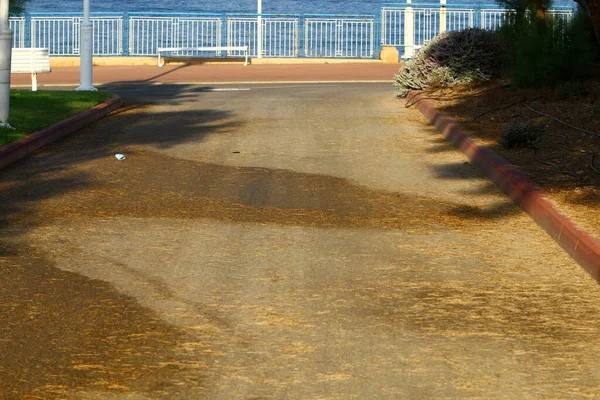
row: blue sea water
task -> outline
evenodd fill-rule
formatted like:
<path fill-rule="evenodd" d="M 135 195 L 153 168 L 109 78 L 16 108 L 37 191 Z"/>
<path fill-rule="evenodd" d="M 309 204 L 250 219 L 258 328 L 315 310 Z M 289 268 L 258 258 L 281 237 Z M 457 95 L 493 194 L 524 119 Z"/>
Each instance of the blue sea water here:
<path fill-rule="evenodd" d="M 130 0 L 126 2 L 118 0 L 91 0 L 91 12 L 161 12 L 165 13 L 174 12 L 201 12 L 256 13 L 257 0 L 234 0 L 226 2 L 222 0 L 161 0 L 157 1 L 143 0 Z M 287 13 L 296 14 L 379 14 L 382 1 L 376 0 L 262 0 L 263 13 L 283 14 Z M 83 6 L 83 0 L 31 0 L 27 7 L 29 12 L 82 12 Z M 460 4 L 470 4 L 474 1 L 462 0 L 448 0 L 448 3 Z M 476 2 L 488 4 L 495 4 L 495 0 L 476 0 Z M 425 2 L 435 4 L 439 2 L 434 0 L 418 0 L 413 3 Z M 556 4 L 575 4 L 571 1 L 561 0 Z"/>
<path fill-rule="evenodd" d="M 126 2 L 115 0 L 91 0 L 91 11 L 108 12 L 134 11 L 139 12 L 202 12 L 256 13 L 257 5 L 257 0 L 235 0 L 226 2 L 222 0 L 174 0 L 166 1 L 130 0 Z M 273 13 L 277 14 L 290 13 L 297 14 L 312 13 L 374 14 L 379 12 L 381 1 L 375 0 L 262 0 L 263 13 Z M 81 11 L 83 7 L 83 0 L 31 0 L 27 7 L 28 12 L 48 12 Z"/>

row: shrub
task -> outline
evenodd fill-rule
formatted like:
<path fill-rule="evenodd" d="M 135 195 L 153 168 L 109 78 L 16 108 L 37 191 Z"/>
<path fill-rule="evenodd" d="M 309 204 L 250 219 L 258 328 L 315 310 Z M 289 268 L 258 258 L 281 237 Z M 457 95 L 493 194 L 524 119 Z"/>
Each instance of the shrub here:
<path fill-rule="evenodd" d="M 589 19 L 585 13 L 578 12 L 571 22 L 566 23 L 560 20 L 554 19 L 549 14 L 545 20 L 529 17 L 506 24 L 499 30 L 508 45 L 505 57 L 507 61 L 506 74 L 517 87 L 532 87 L 549 86 L 554 87 L 561 82 L 582 80 L 588 78 L 594 74 L 595 70 L 596 50 L 593 38 L 593 30 Z"/>
<path fill-rule="evenodd" d="M 421 48 L 419 52 L 403 66 L 395 77 L 395 85 L 398 90 L 398 97 L 405 97 L 410 89 L 421 90 L 433 87 L 447 87 L 479 81 L 488 80 L 501 72 L 504 49 L 503 37 L 495 32 L 474 28 L 460 31 L 447 32 L 439 35 Z"/>
<path fill-rule="evenodd" d="M 504 125 L 503 129 L 498 140 L 499 143 L 505 148 L 534 147 L 539 140 L 541 135 L 545 133 L 545 128 L 542 123 L 522 122 L 512 123 Z"/>

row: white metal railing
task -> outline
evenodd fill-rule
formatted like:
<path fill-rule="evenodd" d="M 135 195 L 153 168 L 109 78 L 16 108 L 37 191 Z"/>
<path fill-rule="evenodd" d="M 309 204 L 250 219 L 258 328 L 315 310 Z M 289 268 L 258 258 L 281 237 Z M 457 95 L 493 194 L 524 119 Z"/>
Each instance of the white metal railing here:
<path fill-rule="evenodd" d="M 481 9 L 481 28 L 486 29 L 494 30 L 499 28 L 506 23 L 510 16 L 514 15 L 514 11 L 503 9 Z M 573 10 L 549 10 L 547 14 L 562 22 L 569 22 L 573 17 Z"/>
<path fill-rule="evenodd" d="M 470 8 L 464 5 L 452 5 L 446 4 L 446 0 L 440 0 L 439 6 L 429 4 L 425 5 L 414 4 L 407 0 L 406 4 L 393 5 L 389 4 L 382 7 L 381 22 L 381 45 L 386 46 L 404 46 L 403 58 L 411 58 L 416 50 L 442 32 L 466 29 L 472 27 L 494 30 L 506 23 L 509 17 L 514 11 L 496 7 L 474 6 Z M 573 18 L 574 12 L 570 7 L 548 10 L 548 14 L 561 21 L 566 22 Z"/>
<path fill-rule="evenodd" d="M 282 17 L 261 17 L 262 52 L 261 56 L 270 57 L 296 57 L 298 54 L 298 18 Z M 253 57 L 258 57 L 258 17 L 231 17 L 227 19 L 227 40 L 228 46 L 248 46 L 249 55 Z M 230 55 L 242 55 L 238 52 L 230 52 Z"/>
<path fill-rule="evenodd" d="M 121 55 L 123 51 L 123 20 L 122 16 L 117 16 L 113 17 L 92 17 L 91 21 L 93 25 L 93 54 L 98 55 Z"/>
<path fill-rule="evenodd" d="M 507 19 L 510 14 L 506 9 L 483 9 L 481 12 L 481 26 L 483 29 L 494 30 L 499 28 L 505 23 Z"/>
<path fill-rule="evenodd" d="M 258 36 L 258 25 L 257 18 L 244 17 L 236 18 L 238 17 L 227 18 L 227 42 L 228 46 L 248 46 L 248 52 L 249 56 L 254 57 L 258 56 L 257 38 Z"/>
<path fill-rule="evenodd" d="M 222 19 L 216 16 L 180 17 L 140 16 L 131 16 L 129 20 L 129 55 L 157 55 L 157 48 L 186 47 L 221 47 Z M 191 52 L 179 52 L 183 55 L 191 55 Z"/>
<path fill-rule="evenodd" d="M 552 17 L 565 23 L 573 19 L 574 14 L 573 10 L 548 10 L 548 15 L 552 16 Z"/>
<path fill-rule="evenodd" d="M 58 17 L 54 16 L 50 17 L 40 16 L 42 17 L 32 17 L 31 22 L 31 39 L 32 47 L 39 48 L 48 48 L 50 55 L 75 55 L 79 54 L 79 26 L 81 17 L 69 16 Z"/>
<path fill-rule="evenodd" d="M 12 48 L 21 48 L 25 47 L 25 39 L 26 35 L 25 28 L 25 17 L 11 17 L 9 20 L 10 27 L 13 32 L 13 39 Z"/>
<path fill-rule="evenodd" d="M 63 16 L 31 16 L 31 35 L 30 39 L 32 47 L 37 47 L 48 48 L 51 55 L 78 55 L 80 50 L 79 45 L 80 40 L 79 33 L 82 17 L 65 15 Z M 122 55 L 123 17 L 119 15 L 117 16 L 95 16 L 90 19 L 93 25 L 94 45 L 93 51 L 95 55 Z"/>
<path fill-rule="evenodd" d="M 442 17 L 441 22 L 442 26 L 440 28 L 441 30 L 450 31 L 456 31 L 474 27 L 474 11 L 470 9 L 451 9 L 443 8 L 441 12 Z"/>
<path fill-rule="evenodd" d="M 312 15 L 308 17 L 297 15 L 260 15 L 136 13 L 110 13 L 92 15 L 94 34 L 94 55 L 156 56 L 159 48 L 216 48 L 248 46 L 250 55 L 254 57 L 325 57 L 370 58 L 376 55 L 375 17 L 363 16 Z M 15 33 L 13 47 L 33 46 L 48 48 L 51 56 L 74 56 L 80 54 L 80 31 L 82 16 L 75 13 L 57 13 L 51 14 L 33 13 L 24 18 L 10 19 Z M 223 56 L 224 50 L 207 51 L 181 50 L 176 55 Z M 229 50 L 226 55 L 242 55 L 237 51 Z M 300 34 L 302 25 L 304 32 Z"/>
<path fill-rule="evenodd" d="M 413 14 L 414 20 L 414 37 L 413 41 L 415 46 L 421 46 L 435 37 L 440 31 L 440 8 L 435 9 L 427 8 L 420 9 L 415 7 Z"/>
<path fill-rule="evenodd" d="M 298 18 L 262 18 L 262 36 L 263 44 L 262 48 L 263 56 L 268 57 L 294 57 L 298 56 Z"/>
<path fill-rule="evenodd" d="M 304 42 L 305 56 L 310 57 L 332 57 L 355 58 L 372 58 L 374 55 L 374 31 L 375 21 L 371 18 L 339 18 L 313 17 L 305 19 L 305 38 Z"/>
<path fill-rule="evenodd" d="M 381 35 L 382 43 L 387 46 L 404 46 L 404 31 L 406 15 L 406 9 L 404 8 L 392 7 L 394 8 L 383 7 L 382 10 L 381 27 L 382 31 Z"/>
<path fill-rule="evenodd" d="M 442 32 L 477 27 L 488 29 L 497 29 L 509 20 L 511 11 L 492 5 L 464 5 L 446 4 L 446 0 L 440 0 L 439 4 L 417 4 L 408 0 L 401 4 L 384 4 L 381 10 L 381 23 L 380 40 L 376 44 L 375 20 L 372 16 L 344 15 L 284 15 L 264 14 L 260 17 L 256 15 L 133 13 L 105 13 L 92 15 L 95 55 L 157 56 L 157 48 L 215 48 L 248 46 L 250 57 L 322 57 L 371 58 L 375 56 L 380 44 L 386 46 L 403 46 L 403 58 L 410 58 L 418 48 Z M 80 27 L 82 16 L 75 13 L 56 13 L 52 14 L 32 13 L 25 17 L 11 18 L 10 25 L 13 31 L 13 47 L 48 47 L 51 56 L 62 55 L 66 56 L 79 55 Z M 560 21 L 567 21 L 573 18 L 574 9 L 569 7 L 558 7 L 547 12 Z M 180 51 L 178 55 L 224 55 L 222 50 L 214 52 L 200 52 Z M 230 50 L 227 55 L 243 55 Z"/>

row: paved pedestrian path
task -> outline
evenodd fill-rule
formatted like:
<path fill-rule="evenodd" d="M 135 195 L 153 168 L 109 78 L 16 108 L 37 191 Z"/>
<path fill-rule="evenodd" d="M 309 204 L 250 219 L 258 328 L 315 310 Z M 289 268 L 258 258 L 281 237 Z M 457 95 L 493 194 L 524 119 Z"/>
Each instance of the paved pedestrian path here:
<path fill-rule="evenodd" d="M 88 399 L 274 399 L 591 398 L 600 396 L 600 343 L 596 337 L 600 320 L 600 295 L 597 284 L 525 215 L 484 178 L 415 112 L 394 98 L 390 83 L 258 84 L 234 85 L 123 83 L 123 75 L 107 84 L 129 100 L 128 107 L 0 172 L 0 321 L 0 398 Z M 125 153 L 125 160 L 116 160 L 115 153 Z"/>

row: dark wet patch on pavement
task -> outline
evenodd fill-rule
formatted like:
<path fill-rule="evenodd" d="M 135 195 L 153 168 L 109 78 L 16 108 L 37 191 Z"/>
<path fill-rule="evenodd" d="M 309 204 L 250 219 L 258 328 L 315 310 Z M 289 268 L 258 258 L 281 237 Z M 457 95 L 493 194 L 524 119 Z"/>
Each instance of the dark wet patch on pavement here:
<path fill-rule="evenodd" d="M 118 293 L 110 284 L 56 268 L 38 251 L 25 247 L 4 250 L 4 256 L 0 258 L 0 352 L 2 359 L 0 366 L 0 398 L 5 399 L 41 399 L 66 398 L 76 392 L 101 391 L 107 396 L 131 393 L 152 393 L 153 398 L 168 398 L 178 393 L 184 385 L 189 388 L 202 386 L 202 373 L 198 371 L 199 358 L 187 364 L 178 347 L 186 335 L 161 321 L 156 313 L 140 306 L 135 299 Z M 194 374 L 184 374 L 186 370 L 194 370 Z"/>
<path fill-rule="evenodd" d="M 54 192 L 58 195 L 40 198 L 35 207 L 39 217 L 136 217 L 196 219 L 203 218 L 227 221 L 250 222 L 303 226 L 387 229 L 403 229 L 423 231 L 436 226 L 462 226 L 465 222 L 463 214 L 456 212 L 458 204 L 406 193 L 395 193 L 376 190 L 336 177 L 254 167 L 239 167 L 210 164 L 178 159 L 152 152 L 137 150 L 128 154 L 127 160 L 120 162 L 108 156 L 73 165 L 54 173 L 46 179 L 38 173 L 39 168 L 10 171 L 7 181 L 14 183 L 10 190 L 0 193 L 0 202 L 13 204 L 27 196 L 40 197 L 36 194 Z M 470 219 L 488 220 L 490 216 L 503 217 L 515 212 L 515 207 L 500 207 L 489 212 L 470 213 Z M 31 192 L 31 185 L 20 186 L 15 182 L 23 182 L 36 179 L 36 192 Z"/>

